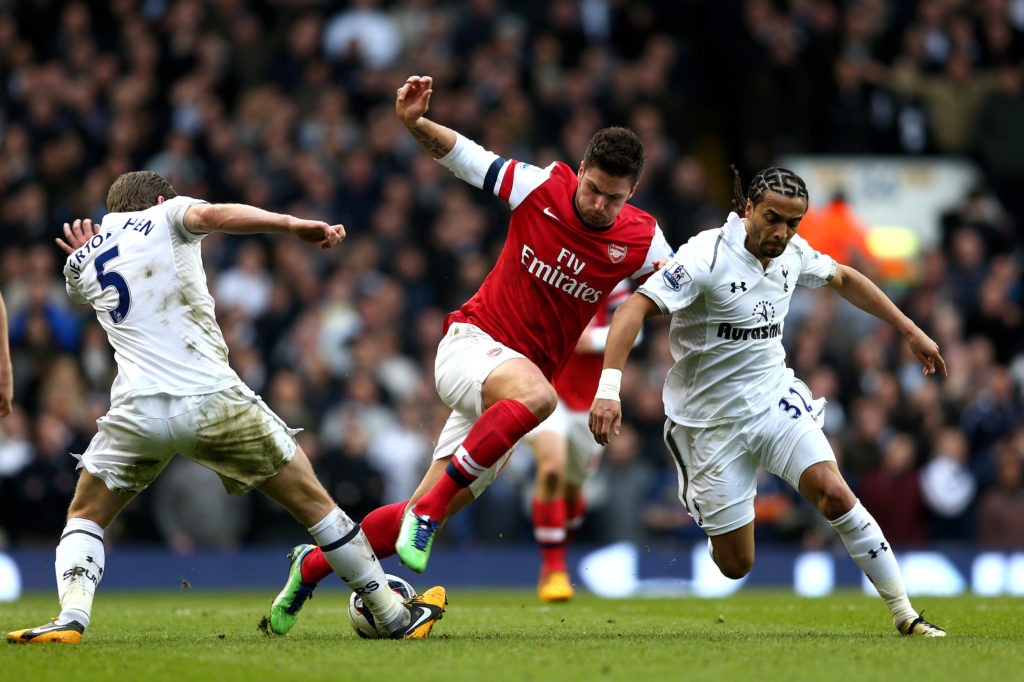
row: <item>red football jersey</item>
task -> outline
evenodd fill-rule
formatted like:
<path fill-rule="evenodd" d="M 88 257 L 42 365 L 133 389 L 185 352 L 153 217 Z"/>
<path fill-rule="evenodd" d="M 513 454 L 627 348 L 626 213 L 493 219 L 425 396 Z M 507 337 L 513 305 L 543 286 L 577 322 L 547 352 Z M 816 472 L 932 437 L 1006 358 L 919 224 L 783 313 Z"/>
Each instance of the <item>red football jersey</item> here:
<path fill-rule="evenodd" d="M 559 397 L 571 411 L 588 411 L 594 399 L 603 366 L 603 343 L 599 349 L 585 351 L 577 350 L 571 354 L 564 366 L 553 382 Z M 627 280 L 622 280 L 611 293 L 588 324 L 587 331 L 601 330 L 606 334 L 615 310 L 631 295 L 631 288 Z"/>
<path fill-rule="evenodd" d="M 543 169 L 513 160 L 506 160 L 461 137 L 459 145 L 441 162 L 462 178 L 508 201 L 512 207 L 508 234 L 496 264 L 474 296 L 446 318 L 445 331 L 454 321 L 474 324 L 505 345 L 520 352 L 533 361 L 550 380 L 570 357 L 584 328 L 619 281 L 625 278 L 641 278 L 651 272 L 653 259 L 670 257 L 671 251 L 656 220 L 647 213 L 627 203 L 609 229 L 598 231 L 585 226 L 576 213 L 574 198 L 578 182 L 577 174 L 565 163 L 555 163 Z"/>

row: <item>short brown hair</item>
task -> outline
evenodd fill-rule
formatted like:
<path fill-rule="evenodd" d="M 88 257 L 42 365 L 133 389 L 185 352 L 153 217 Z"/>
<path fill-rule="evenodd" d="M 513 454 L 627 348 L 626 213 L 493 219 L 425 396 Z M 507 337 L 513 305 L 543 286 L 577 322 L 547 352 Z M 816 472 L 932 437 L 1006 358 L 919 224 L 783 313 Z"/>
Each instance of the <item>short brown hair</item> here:
<path fill-rule="evenodd" d="M 171 184 L 159 174 L 153 171 L 135 171 L 122 174 L 111 184 L 106 201 L 108 212 L 124 212 L 144 210 L 156 205 L 158 197 L 163 196 L 166 200 L 178 196 Z"/>
<path fill-rule="evenodd" d="M 609 127 L 600 130 L 591 138 L 583 159 L 584 168 L 593 166 L 612 176 L 629 178 L 634 187 L 639 181 L 645 163 L 645 149 L 637 136 L 632 130 L 622 127 Z"/>

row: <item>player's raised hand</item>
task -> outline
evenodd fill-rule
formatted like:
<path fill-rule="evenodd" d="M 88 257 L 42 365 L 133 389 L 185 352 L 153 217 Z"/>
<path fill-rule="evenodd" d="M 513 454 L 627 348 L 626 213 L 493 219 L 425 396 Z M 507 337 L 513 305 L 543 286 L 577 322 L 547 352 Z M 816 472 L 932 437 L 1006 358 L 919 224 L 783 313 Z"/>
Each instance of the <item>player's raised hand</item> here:
<path fill-rule="evenodd" d="M 99 232 L 100 225 L 94 224 L 92 220 L 88 219 L 75 219 L 72 224 L 66 223 L 63 224 L 64 239 L 56 238 L 55 241 L 59 248 L 69 255 L 89 241 L 94 236 Z"/>
<path fill-rule="evenodd" d="M 430 97 L 432 93 L 432 78 L 428 76 L 410 76 L 402 86 L 397 90 L 395 108 L 398 116 L 406 126 L 413 126 L 428 110 Z"/>
<path fill-rule="evenodd" d="M 289 231 L 297 238 L 308 243 L 318 243 L 322 248 L 327 249 L 341 242 L 347 236 L 343 224 L 330 225 L 322 221 L 298 219 L 289 226 Z"/>

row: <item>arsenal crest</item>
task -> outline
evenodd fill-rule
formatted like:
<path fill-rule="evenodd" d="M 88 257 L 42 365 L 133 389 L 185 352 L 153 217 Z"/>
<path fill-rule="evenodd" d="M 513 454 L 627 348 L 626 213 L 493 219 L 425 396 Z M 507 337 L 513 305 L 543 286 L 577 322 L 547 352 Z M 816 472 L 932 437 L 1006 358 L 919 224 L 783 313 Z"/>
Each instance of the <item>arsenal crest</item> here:
<path fill-rule="evenodd" d="M 614 263 L 619 263 L 623 261 L 627 253 L 627 247 L 612 243 L 609 243 L 607 247 L 609 258 Z"/>

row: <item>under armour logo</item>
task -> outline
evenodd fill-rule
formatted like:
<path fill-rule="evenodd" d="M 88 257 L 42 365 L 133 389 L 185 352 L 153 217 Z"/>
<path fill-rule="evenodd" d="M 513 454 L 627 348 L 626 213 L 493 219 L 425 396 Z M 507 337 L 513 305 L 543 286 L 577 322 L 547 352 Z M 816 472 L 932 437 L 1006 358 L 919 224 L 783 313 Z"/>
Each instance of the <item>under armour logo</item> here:
<path fill-rule="evenodd" d="M 872 559 L 876 558 L 883 552 L 890 551 L 885 542 L 881 542 L 878 549 L 868 550 L 868 553 Z"/>
<path fill-rule="evenodd" d="M 738 283 L 735 282 L 731 283 L 731 293 L 735 293 L 739 290 L 746 292 L 747 290 L 745 281 L 742 281 Z"/>

